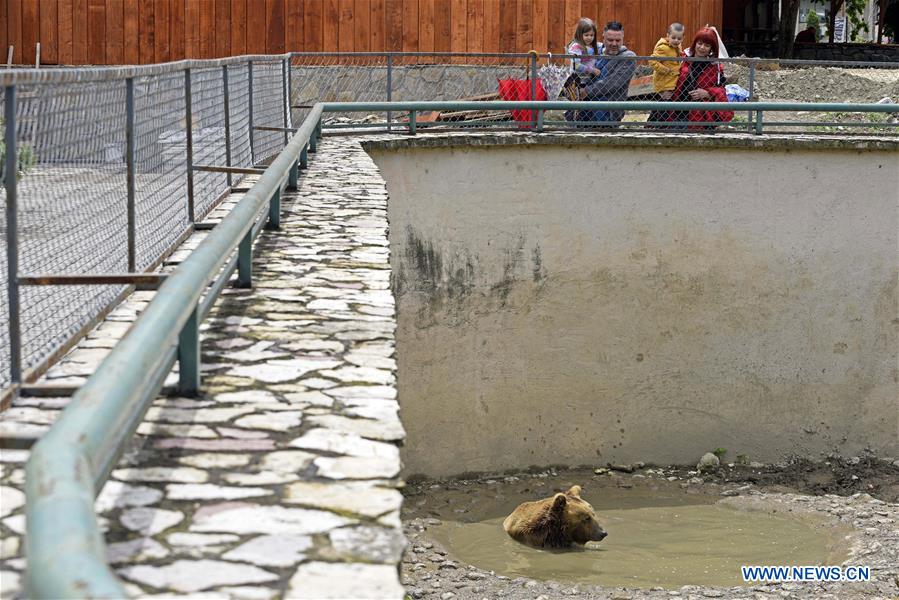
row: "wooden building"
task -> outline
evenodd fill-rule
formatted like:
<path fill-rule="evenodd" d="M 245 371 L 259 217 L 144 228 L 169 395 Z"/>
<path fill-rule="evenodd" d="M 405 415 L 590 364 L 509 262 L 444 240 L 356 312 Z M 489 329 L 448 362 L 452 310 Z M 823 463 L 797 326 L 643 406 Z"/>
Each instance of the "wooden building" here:
<path fill-rule="evenodd" d="M 34 64 L 39 42 L 41 64 L 143 64 L 191 58 L 210 58 L 253 53 L 281 53 L 287 51 L 374 52 L 391 51 L 455 52 L 524 52 L 533 49 L 543 52 L 563 53 L 578 18 L 586 15 L 600 23 L 615 19 L 625 24 L 626 44 L 640 54 L 648 54 L 671 20 L 684 22 L 689 32 L 707 23 L 722 25 L 723 4 L 734 0 L 0 0 L 0 48 L 14 47 L 13 63 Z"/>

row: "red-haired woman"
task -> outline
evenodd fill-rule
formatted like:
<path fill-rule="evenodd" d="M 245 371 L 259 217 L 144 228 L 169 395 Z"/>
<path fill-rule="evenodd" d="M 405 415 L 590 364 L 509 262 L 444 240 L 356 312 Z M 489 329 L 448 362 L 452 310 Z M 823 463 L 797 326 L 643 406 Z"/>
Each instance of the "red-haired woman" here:
<path fill-rule="evenodd" d="M 722 64 L 715 62 L 682 62 L 673 98 L 674 101 L 689 102 L 727 102 L 724 74 Z M 718 36 L 712 28 L 702 28 L 696 34 L 690 47 L 684 54 L 698 58 L 717 58 L 719 50 Z M 733 111 L 691 110 L 689 111 L 672 111 L 668 120 L 679 122 L 727 122 L 733 119 Z M 689 129 L 701 129 L 714 127 L 714 125 L 698 125 L 691 125 Z"/>

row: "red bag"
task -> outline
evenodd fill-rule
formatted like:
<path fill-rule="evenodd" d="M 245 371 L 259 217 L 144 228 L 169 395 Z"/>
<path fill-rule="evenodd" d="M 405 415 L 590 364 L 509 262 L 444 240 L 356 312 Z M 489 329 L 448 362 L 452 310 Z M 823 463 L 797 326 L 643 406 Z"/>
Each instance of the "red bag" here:
<path fill-rule="evenodd" d="M 502 100 L 509 101 L 519 101 L 532 100 L 531 95 L 531 79 L 498 79 L 499 87 L 499 94 Z M 518 109 L 511 111 L 512 116 L 515 121 L 526 124 L 520 125 L 521 128 L 530 128 L 532 122 L 535 118 L 534 111 Z M 536 100 L 547 100 L 547 95 L 541 82 L 538 78 L 536 82 Z"/>

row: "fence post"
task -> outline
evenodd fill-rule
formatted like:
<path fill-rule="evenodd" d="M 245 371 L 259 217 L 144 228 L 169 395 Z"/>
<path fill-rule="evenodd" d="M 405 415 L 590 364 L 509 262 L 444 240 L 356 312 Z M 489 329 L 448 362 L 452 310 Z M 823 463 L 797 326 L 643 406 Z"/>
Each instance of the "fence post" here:
<path fill-rule="evenodd" d="M 22 383 L 20 306 L 19 299 L 18 266 L 17 192 L 18 160 L 16 140 L 16 89 L 14 85 L 5 86 L 5 104 L 4 109 L 5 131 L 4 135 L 6 151 L 4 177 L 6 196 L 6 226 L 9 316 L 10 356 L 10 380 L 13 387 Z"/>
<path fill-rule="evenodd" d="M 762 135 L 763 131 L 763 112 L 760 110 L 756 112 L 755 133 L 757 135 Z"/>
<path fill-rule="evenodd" d="M 178 349 L 179 374 L 178 393 L 186 395 L 195 395 L 200 389 L 200 352 L 199 329 L 199 307 L 195 307 L 188 320 L 179 334 Z"/>
<path fill-rule="evenodd" d="M 192 225 L 195 221 L 194 191 L 193 158 L 193 138 L 192 131 L 193 127 L 192 116 L 192 104 L 191 71 L 189 67 L 185 71 L 185 92 L 186 138 L 187 168 L 188 202 L 188 219 Z"/>
<path fill-rule="evenodd" d="M 292 82 L 292 64 L 293 52 L 289 56 L 287 64 L 287 105 L 288 127 L 292 127 L 293 119 L 293 110 L 292 91 L 293 87 Z"/>
<path fill-rule="evenodd" d="M 410 135 L 416 135 L 416 111 L 412 110 L 409 114 L 409 131 Z"/>
<path fill-rule="evenodd" d="M 251 229 L 239 243 L 238 250 L 238 287 L 244 288 L 248 288 L 252 286 L 252 244 L 253 238 Z"/>
<path fill-rule="evenodd" d="M 392 82 L 393 60 L 393 55 L 388 52 L 387 57 L 386 96 L 387 102 L 392 102 Z M 387 111 L 387 127 L 388 131 L 391 131 L 392 117 L 392 111 Z"/>
<path fill-rule="evenodd" d="M 296 191 L 298 186 L 299 166 L 299 161 L 294 161 L 290 168 L 288 177 L 288 181 L 286 189 L 292 191 Z"/>
<path fill-rule="evenodd" d="M 309 146 L 307 143 L 301 151 L 299 165 L 300 169 L 308 169 L 308 150 Z"/>
<path fill-rule="evenodd" d="M 529 54 L 530 64 L 530 97 L 531 101 L 537 101 L 537 59 L 538 55 L 537 52 L 532 50 Z M 537 125 L 536 124 L 537 117 L 535 111 L 531 111 L 532 119 L 532 127 Z"/>
<path fill-rule="evenodd" d="M 751 102 L 754 100 L 754 86 L 755 80 L 757 59 L 751 59 L 749 67 L 748 81 L 749 91 L 748 101 Z M 748 130 L 751 132 L 753 128 L 752 124 L 753 122 L 753 115 L 752 111 L 748 111 Z"/>
<path fill-rule="evenodd" d="M 254 139 L 254 108 L 253 85 L 253 62 L 251 59 L 248 63 L 248 116 L 249 138 L 250 160 L 250 166 L 255 166 Z"/>
<path fill-rule="evenodd" d="M 281 192 L 280 187 L 275 190 L 269 201 L 269 208 L 268 219 L 265 228 L 270 230 L 275 229 L 275 230 L 280 228 L 280 222 Z"/>
<path fill-rule="evenodd" d="M 228 66 L 223 64 L 222 68 L 223 72 L 223 94 L 224 116 L 225 140 L 226 166 L 232 167 L 231 144 L 230 102 Z M 233 183 L 232 176 L 232 172 L 227 174 L 227 184 L 230 189 Z"/>
<path fill-rule="evenodd" d="M 282 101 L 283 113 L 282 117 L 284 130 L 283 137 L 284 145 L 285 149 L 289 141 L 288 129 L 288 112 L 289 108 L 288 93 L 288 85 L 287 78 L 288 66 L 287 59 L 282 59 Z"/>
<path fill-rule="evenodd" d="M 128 272 L 136 272 L 136 239 L 135 192 L 135 130 L 134 107 L 134 78 L 129 76 L 126 80 L 126 138 L 127 202 L 127 252 Z"/>

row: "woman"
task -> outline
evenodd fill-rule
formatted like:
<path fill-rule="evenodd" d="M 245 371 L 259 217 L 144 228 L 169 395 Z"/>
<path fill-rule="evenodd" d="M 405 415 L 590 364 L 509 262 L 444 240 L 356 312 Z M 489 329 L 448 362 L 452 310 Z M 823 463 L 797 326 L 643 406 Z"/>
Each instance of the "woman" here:
<path fill-rule="evenodd" d="M 724 73 L 722 65 L 715 62 L 683 62 L 673 96 L 674 101 L 689 102 L 727 102 Z M 685 51 L 685 55 L 697 58 L 718 58 L 719 42 L 715 31 L 710 28 L 702 28 L 697 32 L 689 49 Z M 673 111 L 669 116 L 669 121 L 684 122 L 727 122 L 733 119 L 733 111 L 699 110 Z M 699 129 L 714 128 L 714 125 L 697 125 L 689 126 L 690 129 Z"/>

